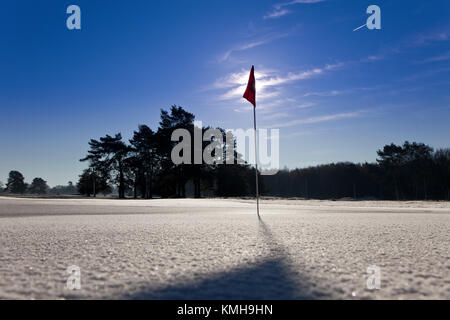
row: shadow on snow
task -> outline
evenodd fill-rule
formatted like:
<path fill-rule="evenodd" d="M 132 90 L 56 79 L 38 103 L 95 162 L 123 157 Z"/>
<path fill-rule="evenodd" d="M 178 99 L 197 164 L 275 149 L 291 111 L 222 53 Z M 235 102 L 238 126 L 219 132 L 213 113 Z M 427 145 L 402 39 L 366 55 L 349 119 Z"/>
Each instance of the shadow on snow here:
<path fill-rule="evenodd" d="M 259 231 L 270 251 L 269 257 L 260 263 L 252 264 L 247 267 L 240 267 L 231 271 L 215 274 L 205 279 L 187 284 L 171 285 L 163 288 L 143 290 L 125 298 L 138 299 L 165 299 L 198 300 L 203 299 L 207 300 L 218 299 L 252 299 L 256 300 L 265 299 L 313 299 L 314 297 L 307 293 L 311 285 L 307 282 L 305 277 L 291 271 L 286 263 L 287 257 L 285 248 L 279 245 L 267 225 L 260 218 Z M 295 274 L 295 280 L 292 275 Z"/>

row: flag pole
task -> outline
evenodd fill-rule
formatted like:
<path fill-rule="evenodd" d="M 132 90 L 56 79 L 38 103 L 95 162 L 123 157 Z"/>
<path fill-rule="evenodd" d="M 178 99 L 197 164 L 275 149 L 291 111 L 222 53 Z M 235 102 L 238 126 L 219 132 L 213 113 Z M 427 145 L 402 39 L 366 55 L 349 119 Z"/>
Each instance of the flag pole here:
<path fill-rule="evenodd" d="M 255 187 L 256 192 L 257 212 L 258 218 L 260 218 L 259 209 L 259 194 L 258 171 L 258 147 L 256 117 L 256 91 L 254 70 L 254 66 L 252 66 L 250 73 L 249 79 L 246 90 L 243 97 L 253 105 L 254 109 L 253 108 L 254 122 L 254 131 L 255 153 L 255 171 L 256 189 Z"/>
<path fill-rule="evenodd" d="M 258 154 L 257 135 L 256 116 L 256 105 L 255 105 L 253 110 L 254 120 L 254 130 L 255 150 L 255 167 L 256 187 L 256 196 L 257 208 L 257 212 L 258 218 L 260 218 L 259 209 L 259 192 L 258 173 Z"/>

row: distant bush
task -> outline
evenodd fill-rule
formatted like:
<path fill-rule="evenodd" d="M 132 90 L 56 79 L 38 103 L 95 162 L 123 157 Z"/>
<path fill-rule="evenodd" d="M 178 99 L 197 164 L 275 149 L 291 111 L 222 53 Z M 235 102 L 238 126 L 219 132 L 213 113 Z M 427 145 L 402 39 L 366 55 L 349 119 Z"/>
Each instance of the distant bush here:
<path fill-rule="evenodd" d="M 24 194 L 26 191 L 28 186 L 27 185 L 24 181 L 24 176 L 18 171 L 13 171 L 10 171 L 7 184 L 6 187 L 7 192 L 14 194 Z"/>
<path fill-rule="evenodd" d="M 48 191 L 49 194 L 54 195 L 74 195 L 78 194 L 77 188 L 75 187 L 71 181 L 70 182 L 69 180 L 68 185 L 64 186 L 65 185 L 58 185 L 52 188 Z"/>
<path fill-rule="evenodd" d="M 47 192 L 49 189 L 49 188 L 46 181 L 41 178 L 34 178 L 31 184 L 28 189 L 28 192 L 31 194 L 39 194 L 37 195 L 47 194 Z"/>

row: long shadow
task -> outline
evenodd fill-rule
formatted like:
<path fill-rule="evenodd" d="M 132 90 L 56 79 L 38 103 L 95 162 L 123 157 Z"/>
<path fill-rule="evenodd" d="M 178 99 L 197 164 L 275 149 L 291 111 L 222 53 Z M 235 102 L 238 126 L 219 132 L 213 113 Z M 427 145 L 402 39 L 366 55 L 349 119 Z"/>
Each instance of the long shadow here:
<path fill-rule="evenodd" d="M 236 300 L 247 299 L 257 300 L 272 299 L 313 299 L 314 297 L 307 293 L 309 285 L 305 278 L 296 273 L 294 280 L 291 273 L 286 264 L 286 259 L 285 248 L 279 245 L 267 225 L 260 218 L 260 233 L 270 251 L 268 258 L 259 263 L 237 268 L 231 271 L 214 274 L 206 278 L 190 283 L 185 283 L 177 285 L 172 285 L 162 288 L 152 288 L 142 290 L 137 293 L 124 297 L 130 299 L 168 299 L 195 300 L 204 299 L 208 300 L 223 299 L 232 299 Z"/>
<path fill-rule="evenodd" d="M 269 260 L 251 267 L 237 269 L 231 272 L 219 273 L 201 281 L 187 284 L 169 286 L 164 288 L 153 290 L 144 290 L 126 298 L 137 299 L 151 299 L 210 300 L 221 299 L 228 300 L 235 300 L 248 299 L 252 300 L 275 299 L 296 299 L 307 298 L 306 296 L 302 296 L 297 292 L 293 282 L 289 279 L 283 276 L 284 271 L 282 265 L 276 260 Z"/>

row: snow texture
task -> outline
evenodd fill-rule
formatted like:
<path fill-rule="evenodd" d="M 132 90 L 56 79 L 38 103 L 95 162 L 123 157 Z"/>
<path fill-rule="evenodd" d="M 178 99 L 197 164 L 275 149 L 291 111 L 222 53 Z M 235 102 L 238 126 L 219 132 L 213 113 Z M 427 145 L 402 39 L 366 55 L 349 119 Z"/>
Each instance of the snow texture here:
<path fill-rule="evenodd" d="M 264 200 L 261 206 L 261 221 L 256 217 L 254 201 L 217 199 L 147 200 L 55 199 L 32 199 L 0 198 L 0 298 L 5 299 L 450 299 L 450 203 L 442 202 L 334 201 Z M 66 288 L 67 268 L 73 264 L 81 268 L 81 290 L 70 290 Z M 381 289 L 367 290 L 368 267 L 374 265 L 381 268 Z"/>

